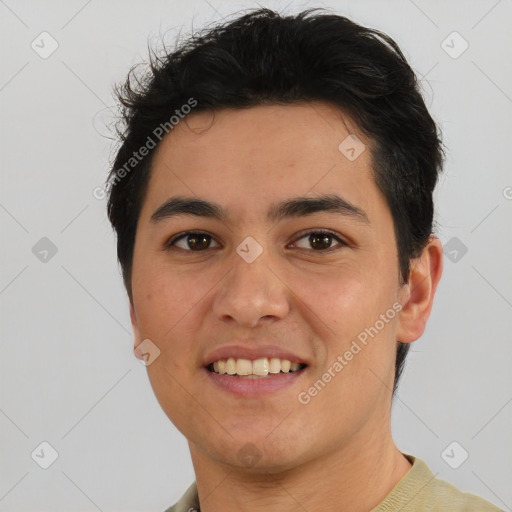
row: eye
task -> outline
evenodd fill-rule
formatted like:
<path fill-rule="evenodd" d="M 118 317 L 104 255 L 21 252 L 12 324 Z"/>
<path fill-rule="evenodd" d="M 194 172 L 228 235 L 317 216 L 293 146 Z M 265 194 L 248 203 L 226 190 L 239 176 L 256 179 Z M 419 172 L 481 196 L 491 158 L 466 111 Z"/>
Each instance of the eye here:
<path fill-rule="evenodd" d="M 330 245 L 334 242 L 332 241 L 337 241 L 339 246 L 346 246 L 347 244 L 338 236 L 334 233 L 328 230 L 316 230 L 303 233 L 301 237 L 296 240 L 299 241 L 303 239 L 307 239 L 305 243 L 308 247 L 302 247 L 298 246 L 296 241 L 293 245 L 303 248 L 308 249 L 312 247 L 314 251 L 326 251 L 334 248 Z"/>
<path fill-rule="evenodd" d="M 183 233 L 172 238 L 165 244 L 165 248 L 169 249 L 175 246 L 183 250 L 187 251 L 200 252 L 209 248 L 211 241 L 215 242 L 220 247 L 210 234 L 203 232 L 197 231 L 188 231 L 190 232 Z"/>
<path fill-rule="evenodd" d="M 302 249 L 312 249 L 317 252 L 325 252 L 331 249 L 337 250 L 337 246 L 345 246 L 349 245 L 333 232 L 326 230 L 316 229 L 302 234 L 292 245 Z M 199 231 L 189 231 L 175 236 L 165 243 L 165 249 L 171 249 L 175 247 L 188 252 L 201 252 L 211 248 L 211 242 L 217 244 L 215 247 L 221 247 L 212 236 L 207 233 Z M 305 244 L 307 245 L 301 247 L 298 243 L 302 239 L 306 239 Z M 331 246 L 334 241 L 338 242 L 335 246 Z"/>

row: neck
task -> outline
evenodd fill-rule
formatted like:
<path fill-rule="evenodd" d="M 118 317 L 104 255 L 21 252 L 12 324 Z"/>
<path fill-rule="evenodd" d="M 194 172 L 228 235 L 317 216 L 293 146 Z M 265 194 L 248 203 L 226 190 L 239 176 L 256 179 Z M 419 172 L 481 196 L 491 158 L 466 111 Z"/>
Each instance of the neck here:
<path fill-rule="evenodd" d="M 365 436 L 360 433 L 346 446 L 282 472 L 273 474 L 270 467 L 256 473 L 222 465 L 206 456 L 192 444 L 190 446 L 202 512 L 252 512 L 295 511 L 299 508 L 306 510 L 321 510 L 325 512 L 367 512 L 379 504 L 411 467 L 410 463 L 396 447 L 389 432 L 380 432 L 379 436 Z"/>

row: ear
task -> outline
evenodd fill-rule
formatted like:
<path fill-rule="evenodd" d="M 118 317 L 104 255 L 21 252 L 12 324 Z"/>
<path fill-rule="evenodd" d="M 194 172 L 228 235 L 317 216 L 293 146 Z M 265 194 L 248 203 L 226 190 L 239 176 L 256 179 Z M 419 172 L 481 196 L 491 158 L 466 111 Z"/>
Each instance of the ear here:
<path fill-rule="evenodd" d="M 139 329 L 138 322 L 133 304 L 133 303 L 130 299 L 130 317 L 134 335 L 134 352 L 139 345 L 140 345 L 141 341 L 140 331 Z"/>
<path fill-rule="evenodd" d="M 419 257 L 412 260 L 408 283 L 403 286 L 400 293 L 402 308 L 398 317 L 397 340 L 403 343 L 409 343 L 418 339 L 423 333 L 432 308 L 435 293 L 442 274 L 443 264 L 443 255 L 442 244 L 437 237 L 431 236 L 427 245 Z"/>

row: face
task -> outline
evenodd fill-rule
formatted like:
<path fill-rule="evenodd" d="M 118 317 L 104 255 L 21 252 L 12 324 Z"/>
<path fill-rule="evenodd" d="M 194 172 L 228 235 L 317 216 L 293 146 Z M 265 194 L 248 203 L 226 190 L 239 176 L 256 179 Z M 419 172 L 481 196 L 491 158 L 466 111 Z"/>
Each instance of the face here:
<path fill-rule="evenodd" d="M 280 471 L 336 451 L 363 444 L 366 433 L 384 428 L 388 419 L 403 290 L 399 285 L 398 258 L 392 218 L 384 197 L 375 185 L 368 141 L 347 117 L 324 102 L 289 106 L 261 106 L 245 109 L 191 114 L 171 131 L 158 148 L 137 229 L 132 274 L 132 320 L 135 332 L 135 346 L 148 338 L 161 352 L 147 368 L 151 384 L 162 409 L 189 441 L 192 451 L 215 461 L 240 468 L 250 466 L 255 459 L 267 471 Z M 202 200 L 217 206 L 193 205 L 188 200 Z M 358 136 L 359 143 L 349 139 L 338 149 L 350 133 Z"/>

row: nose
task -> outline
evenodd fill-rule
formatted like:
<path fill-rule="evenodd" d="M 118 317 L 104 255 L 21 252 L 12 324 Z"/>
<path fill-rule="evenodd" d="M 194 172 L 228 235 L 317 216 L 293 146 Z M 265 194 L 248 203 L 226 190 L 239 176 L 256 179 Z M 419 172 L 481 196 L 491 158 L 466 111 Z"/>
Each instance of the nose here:
<path fill-rule="evenodd" d="M 265 319 L 275 321 L 285 318 L 289 311 L 289 291 L 287 287 L 279 277 L 270 260 L 269 251 L 265 250 L 255 261 L 248 263 L 236 253 L 233 256 L 233 267 L 222 283 L 215 296 L 213 303 L 213 313 L 221 321 L 244 327 L 254 328 Z"/>

